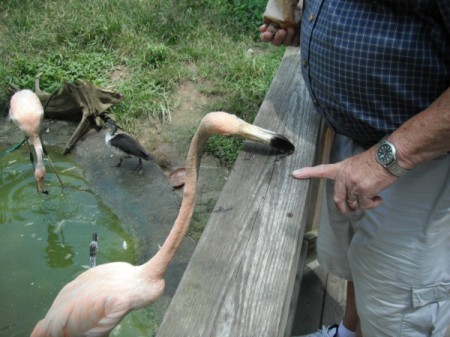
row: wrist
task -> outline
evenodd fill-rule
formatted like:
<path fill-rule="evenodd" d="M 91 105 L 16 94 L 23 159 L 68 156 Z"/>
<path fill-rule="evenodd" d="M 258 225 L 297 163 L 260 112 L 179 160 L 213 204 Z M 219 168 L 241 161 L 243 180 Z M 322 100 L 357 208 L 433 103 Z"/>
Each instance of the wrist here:
<path fill-rule="evenodd" d="M 399 165 L 403 168 L 407 170 L 411 170 L 415 166 L 418 164 L 413 161 L 413 159 L 417 159 L 417 155 L 412 155 L 409 151 L 407 145 L 411 143 L 407 140 L 393 133 L 386 136 L 388 141 L 395 145 L 396 151 L 396 159 Z"/>
<path fill-rule="evenodd" d="M 375 148 L 375 156 L 376 162 L 380 165 L 392 175 L 398 178 L 404 175 L 408 172 L 407 168 L 401 165 L 401 161 L 398 160 L 398 152 L 396 147 L 392 140 L 388 140 L 388 136 L 385 136 L 378 142 Z"/>

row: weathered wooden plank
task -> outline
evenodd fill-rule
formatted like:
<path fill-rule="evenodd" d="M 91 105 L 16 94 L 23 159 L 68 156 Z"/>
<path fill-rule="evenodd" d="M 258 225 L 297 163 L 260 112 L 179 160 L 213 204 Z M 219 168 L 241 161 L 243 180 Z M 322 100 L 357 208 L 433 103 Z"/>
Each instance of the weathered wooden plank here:
<path fill-rule="evenodd" d="M 322 200 L 323 191 L 324 187 L 325 179 L 313 179 L 312 182 L 312 190 L 317 192 L 313 194 L 313 198 L 310 203 L 312 208 L 313 206 L 315 211 L 310 211 L 306 226 L 305 231 L 308 232 L 312 230 L 317 230 L 319 225 L 320 219 Z M 329 163 L 329 157 L 333 140 L 334 140 L 334 131 L 326 125 L 324 120 L 321 125 L 321 129 L 320 133 L 324 137 L 319 137 L 319 141 L 317 151 L 316 165 Z"/>
<path fill-rule="evenodd" d="M 268 149 L 259 145 L 246 142 L 211 216 L 158 332 L 159 337 L 194 336 L 268 336 L 272 337 L 285 335 L 293 288 L 298 266 L 303 234 L 309 206 L 310 182 L 293 180 L 289 174 L 297 168 L 314 164 L 320 119 L 314 111 L 301 76 L 298 49 L 288 48 L 276 76 L 258 113 L 255 124 L 286 135 L 296 146 L 295 154 L 279 159 Z"/>
<path fill-rule="evenodd" d="M 324 270 L 320 268 L 317 259 L 311 260 L 313 261 L 308 262 L 305 268 L 302 280 L 300 296 L 299 295 L 292 335 L 295 336 L 302 336 L 316 331 L 321 327 L 325 293 L 326 292 L 327 274 Z"/>

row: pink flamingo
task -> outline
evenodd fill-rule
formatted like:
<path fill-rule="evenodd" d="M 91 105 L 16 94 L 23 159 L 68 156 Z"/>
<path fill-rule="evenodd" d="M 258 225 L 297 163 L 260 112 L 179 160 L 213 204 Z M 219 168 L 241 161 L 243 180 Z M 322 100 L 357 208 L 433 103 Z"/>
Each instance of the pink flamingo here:
<path fill-rule="evenodd" d="M 47 194 L 48 193 L 45 186 L 45 179 L 46 171 L 43 160 L 43 156 L 46 155 L 62 187 L 63 184 L 59 176 L 42 143 L 40 136 L 40 125 L 44 116 L 44 109 L 38 96 L 31 90 L 26 89 L 17 92 L 11 97 L 10 104 L 9 117 L 25 134 L 28 139 L 33 145 L 36 153 L 37 163 L 34 172 L 35 179 L 37 183 L 37 187 L 39 192 Z M 30 148 L 30 159 L 34 166 L 33 156 Z"/>
<path fill-rule="evenodd" d="M 38 322 L 30 337 L 56 337 L 109 336 L 110 331 L 130 312 L 148 306 L 159 298 L 163 293 L 165 286 L 164 275 L 187 231 L 195 207 L 196 189 L 200 161 L 204 146 L 208 138 L 213 134 L 234 135 L 269 145 L 284 153 L 292 153 L 295 146 L 283 136 L 247 123 L 233 115 L 223 112 L 213 112 L 206 115 L 202 120 L 192 140 L 187 157 L 185 183 L 182 202 L 179 213 L 171 230 L 160 250 L 147 262 L 139 266 L 135 266 L 124 262 L 115 262 L 101 265 L 87 270 L 67 285 L 60 291 L 44 319 Z"/>
<path fill-rule="evenodd" d="M 37 185 L 38 191 L 44 193 L 48 193 L 45 186 L 45 179 L 46 171 L 43 160 L 44 150 L 40 137 L 40 125 L 44 115 L 44 109 L 37 95 L 32 90 L 22 90 L 15 93 L 10 100 L 9 118 L 25 133 L 29 140 L 33 145 L 36 153 L 37 161 L 34 174 Z M 32 155 L 30 149 L 30 157 L 33 163 Z"/>

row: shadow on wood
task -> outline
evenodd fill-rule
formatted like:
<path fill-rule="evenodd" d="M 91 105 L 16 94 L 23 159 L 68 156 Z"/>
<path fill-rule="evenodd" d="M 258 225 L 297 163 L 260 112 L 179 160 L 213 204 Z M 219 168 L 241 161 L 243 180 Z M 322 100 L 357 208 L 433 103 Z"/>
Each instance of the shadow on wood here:
<path fill-rule="evenodd" d="M 297 305 L 294 323 L 292 331 L 292 336 L 302 336 L 316 331 L 323 325 L 330 325 L 338 323 L 342 320 L 345 307 L 346 291 L 346 281 L 336 276 L 327 273 L 319 267 L 317 260 L 313 259 L 306 265 L 301 282 L 301 290 Z"/>

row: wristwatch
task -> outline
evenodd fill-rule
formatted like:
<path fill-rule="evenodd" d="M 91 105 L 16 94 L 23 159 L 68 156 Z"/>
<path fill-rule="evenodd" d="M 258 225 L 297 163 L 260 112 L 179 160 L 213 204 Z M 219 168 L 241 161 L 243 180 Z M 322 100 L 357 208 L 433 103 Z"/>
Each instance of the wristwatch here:
<path fill-rule="evenodd" d="M 399 177 L 403 175 L 409 171 L 403 168 L 398 164 L 396 156 L 396 148 L 394 144 L 387 140 L 387 135 L 380 140 L 376 146 L 376 151 L 375 158 L 378 163 L 394 176 Z"/>

